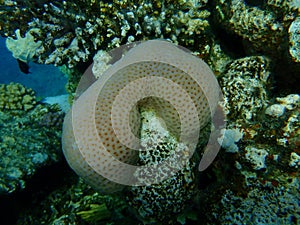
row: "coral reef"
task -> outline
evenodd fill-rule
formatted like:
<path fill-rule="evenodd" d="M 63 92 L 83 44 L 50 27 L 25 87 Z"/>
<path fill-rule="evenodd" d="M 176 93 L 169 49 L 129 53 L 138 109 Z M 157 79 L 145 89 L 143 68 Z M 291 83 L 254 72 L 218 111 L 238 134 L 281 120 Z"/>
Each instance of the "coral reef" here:
<path fill-rule="evenodd" d="M 33 109 L 36 104 L 36 99 L 35 94 L 33 90 L 29 88 L 29 89 L 18 83 L 11 83 L 7 85 L 5 84 L 0 84 L 0 110 L 3 111 L 8 112 L 12 114 L 16 114 Z"/>
<path fill-rule="evenodd" d="M 100 50 L 95 54 L 95 55 L 93 59 L 93 65 L 92 70 L 94 75 L 96 79 L 98 79 L 100 75 L 104 73 L 111 65 L 109 62 L 113 59 L 112 58 L 106 51 Z"/>
<path fill-rule="evenodd" d="M 269 188 L 258 185 L 250 191 L 245 199 L 235 195 L 232 192 L 228 191 L 221 200 L 223 209 L 219 215 L 218 213 L 218 221 L 222 224 L 285 224 L 296 224 L 300 219 L 299 191 L 296 183 L 300 181 L 295 180 L 295 183 L 290 185 L 290 187 L 278 188 L 275 187 Z"/>
<path fill-rule="evenodd" d="M 245 159 L 251 163 L 253 168 L 253 169 L 258 170 L 266 168 L 265 162 L 266 158 L 268 155 L 268 151 L 267 151 L 264 149 L 258 149 L 252 146 L 248 146 L 244 148 L 246 153 L 245 155 Z"/>
<path fill-rule="evenodd" d="M 198 41 L 199 37 L 207 35 L 209 28 L 209 24 L 207 20 L 210 14 L 205 8 L 206 1 L 168 1 L 164 2 L 158 1 L 137 0 L 133 1 L 113 1 L 111 4 L 104 1 L 93 1 L 89 0 L 79 1 L 42 1 L 34 2 L 28 0 L 24 1 L 4 1 L 0 7 L 1 16 L 0 23 L 0 35 L 15 37 L 15 30 L 19 28 L 22 36 L 32 28 L 39 29 L 39 32 L 31 32 L 36 41 L 42 41 L 42 46 L 37 49 L 36 60 L 41 63 L 52 63 L 56 65 L 67 64 L 70 68 L 76 65 L 80 62 L 86 62 L 91 59 L 97 50 L 115 47 L 125 43 L 140 40 L 154 38 L 163 38 L 171 40 L 187 46 L 193 46 L 206 45 Z"/>
<path fill-rule="evenodd" d="M 64 113 L 60 111 L 56 111 L 58 112 L 49 112 L 42 117 L 38 122 L 38 123 L 40 126 L 51 127 L 62 127 L 63 121 Z"/>
<path fill-rule="evenodd" d="M 27 180 L 35 174 L 42 167 L 48 166 L 61 160 L 60 141 L 62 124 L 51 122 L 51 126 L 47 126 L 50 124 L 45 124 L 45 117 L 50 117 L 46 115 L 60 114 L 55 118 L 61 121 L 64 115 L 59 112 L 57 108 L 48 105 L 36 104 L 30 106 L 31 111 L 29 112 L 27 107 L 22 106 L 24 99 L 18 96 L 22 96 L 28 92 L 30 97 L 34 99 L 35 97 L 32 91 L 25 91 L 27 90 L 24 86 L 16 84 L 1 85 L 11 92 L 13 90 L 18 90 L 17 98 L 10 98 L 14 100 L 10 103 L 18 106 L 0 111 L 1 132 L 0 143 L 0 158 L 1 156 L 0 167 L 1 171 L 0 176 L 0 194 L 8 194 L 25 188 Z M 15 110 L 18 109 L 17 117 L 14 112 L 13 115 L 10 110 Z"/>
<path fill-rule="evenodd" d="M 242 37 L 245 47 L 245 51 L 251 54 L 262 52 L 273 56 L 280 53 L 286 53 L 288 50 L 288 30 L 289 26 L 296 17 L 298 8 L 291 4 L 291 1 L 285 0 L 276 1 L 270 0 L 259 3 L 252 5 L 242 0 L 223 1 L 217 0 L 215 4 L 214 18 L 228 31 Z"/>
<path fill-rule="evenodd" d="M 233 126 L 239 126 L 239 131 L 243 133 L 241 140 L 237 143 L 238 149 L 237 153 L 241 154 L 238 161 L 241 165 L 244 171 L 248 171 L 259 170 L 263 173 L 267 172 L 267 177 L 271 177 L 280 172 L 279 171 L 284 168 L 285 171 L 290 171 L 289 167 L 291 160 L 296 158 L 294 153 L 299 154 L 299 125 L 300 127 L 299 118 L 299 95 L 292 94 L 285 97 L 279 97 L 275 98 L 277 102 L 269 105 L 265 111 L 265 114 L 261 114 L 260 117 L 248 124 L 239 124 L 238 119 L 231 124 L 229 124 L 228 129 Z M 271 111 L 274 105 L 276 106 L 281 105 L 285 109 L 278 115 L 276 110 L 275 112 Z M 259 122 L 259 120 L 264 120 L 264 122 Z"/>
<path fill-rule="evenodd" d="M 134 182 L 153 185 L 127 187 L 120 195 L 105 195 L 94 192 L 91 187 L 82 182 L 77 183 L 77 176 L 64 168 L 52 172 L 62 176 L 62 184 L 49 195 L 47 187 L 42 200 L 33 192 L 33 204 L 18 217 L 18 224 L 131 224 L 200 224 L 300 224 L 299 185 L 300 147 L 299 46 L 299 0 L 244 0 L 154 1 L 143 0 L 99 1 L 91 0 L 73 1 L 65 0 L 21 1 L 1 0 L 0 5 L 0 35 L 11 38 L 12 43 L 26 40 L 26 35 L 31 38 L 32 51 L 21 47 L 17 58 L 58 65 L 69 77 L 68 90 L 71 100 L 79 96 L 75 91 L 83 71 L 93 59 L 95 64 L 93 70 L 95 77 L 101 80 L 101 75 L 105 70 L 115 69 L 110 64 L 109 50 L 122 44 L 140 40 L 163 38 L 187 47 L 206 62 L 214 71 L 220 82 L 225 99 L 224 106 L 227 117 L 227 127 L 222 130 L 219 140 L 222 150 L 209 168 L 202 172 L 194 170 L 206 138 L 200 138 L 195 156 L 187 163 L 186 144 L 179 141 L 178 132 L 179 118 L 176 114 L 170 122 L 160 113 L 158 105 L 166 104 L 152 98 L 148 99 L 157 115 L 151 116 L 152 111 L 141 102 L 138 114 L 130 113 L 131 130 L 144 138 L 140 149 L 132 155 L 125 155 L 126 149 L 119 152 L 111 151 L 121 161 L 138 165 L 147 165 L 156 170 L 160 162 L 170 159 L 170 170 L 179 170 L 166 178 L 165 171 L 153 175 L 146 166 L 134 171 Z M 24 94 L 11 94 L 6 85 L 1 85 L 0 105 L 1 132 L 5 133 L 0 137 L 1 163 L 0 192 L 5 195 L 28 186 L 28 180 L 37 170 L 60 160 L 60 131 L 63 114 L 57 107 L 36 102 L 33 92 L 25 88 L 27 96 L 22 104 Z M 85 159 L 78 153 L 69 159 L 73 164 L 84 161 L 90 154 L 95 161 L 77 167 L 77 173 L 84 177 L 88 171 L 87 179 L 92 185 L 103 191 L 123 190 L 124 186 L 110 185 L 106 178 L 93 171 L 100 163 L 92 164 L 99 159 L 90 151 Z M 99 99 L 98 109 L 102 112 L 96 119 L 104 118 L 98 128 L 108 124 L 103 112 L 106 97 L 111 95 L 111 90 L 122 90 L 124 79 L 111 79 L 105 96 Z M 103 133 L 104 145 L 118 147 L 109 133 Z M 67 144 L 77 151 L 73 136 L 69 135 Z M 80 136 L 86 137 L 83 142 L 92 140 L 89 129 Z M 140 59 L 156 52 L 152 49 L 141 53 Z M 130 75 L 131 70 L 140 71 L 141 67 L 120 71 Z M 201 96 L 193 97 L 201 104 L 207 100 Z M 166 106 L 161 111 L 174 115 Z M 135 119 L 142 114 L 144 120 L 139 123 Z M 23 88 L 17 84 L 16 92 L 22 93 Z M 77 126 L 86 129 L 85 120 Z M 157 91 L 166 89 L 157 83 Z M 120 110 L 118 116 L 124 118 L 124 111 Z M 122 168 L 117 167 L 117 174 L 122 174 Z M 72 186 L 63 186 L 72 179 Z M 200 135 L 206 136 L 206 126 Z M 84 115 L 90 115 L 83 106 Z M 175 164 L 178 156 L 182 163 Z M 8 99 L 12 96 L 16 96 L 14 101 Z M 94 141 L 89 147 L 99 144 Z M 145 91 L 134 89 L 135 93 Z M 179 57 L 182 62 L 186 57 Z M 143 69 L 145 74 L 150 70 Z M 162 123 L 159 115 L 166 123 Z M 120 103 L 127 103 L 126 99 Z M 100 164 L 106 166 L 106 162 Z"/>
<path fill-rule="evenodd" d="M 180 49 L 176 45 L 165 41 L 154 40 L 141 43 L 128 51 L 121 60 L 110 66 L 108 70 L 99 76 L 99 79 L 86 89 L 73 104 L 72 111 L 68 113 L 64 121 L 63 138 L 63 150 L 69 164 L 79 176 L 83 177 L 92 187 L 101 192 L 108 193 L 120 191 L 127 185 L 135 186 L 130 190 L 129 200 L 143 222 L 151 222 L 155 221 L 166 222 L 176 221 L 176 216 L 184 209 L 185 205 L 192 195 L 195 187 L 194 163 L 189 161 L 198 142 L 200 126 L 205 127 L 210 120 L 210 111 L 214 112 L 218 101 L 219 89 L 215 78 L 205 63 L 189 53 Z M 125 124 L 129 124 L 128 129 Z"/>
<path fill-rule="evenodd" d="M 224 149 L 226 149 L 226 152 L 230 152 L 233 153 L 238 152 L 239 149 L 236 143 L 240 141 L 241 140 L 243 136 L 243 132 L 236 128 L 232 128 L 232 129 L 227 128 L 222 130 L 221 133 L 223 136 L 222 142 L 221 144 Z"/>
<path fill-rule="evenodd" d="M 225 136 L 225 143 L 221 145 L 227 150 L 220 153 L 210 170 L 206 171 L 208 177 L 216 177 L 211 183 L 206 184 L 195 199 L 197 208 L 192 210 L 196 211 L 203 220 L 205 224 L 240 224 L 244 223 L 249 224 L 298 224 L 300 220 L 299 169 L 299 95 L 295 94 L 291 94 L 284 97 L 275 97 L 269 100 L 274 104 L 266 104 L 266 112 L 262 111 L 259 117 L 255 117 L 251 122 L 244 123 L 237 117 L 230 120 L 226 129 L 223 133 Z M 274 109 L 273 105 L 279 105 L 285 109 L 277 115 L 277 110 L 271 111 Z M 201 205 L 205 202 L 205 207 Z M 236 102 L 232 104 L 240 104 Z"/>
<path fill-rule="evenodd" d="M 298 168 L 299 165 L 300 167 L 300 157 L 297 153 L 293 152 L 291 154 L 289 166 L 293 167 Z"/>
<path fill-rule="evenodd" d="M 242 120 L 246 122 L 252 120 L 267 106 L 268 102 L 268 88 L 270 85 L 270 64 L 269 60 L 264 57 L 260 56 L 252 56 L 238 59 L 227 65 L 227 69 L 224 74 L 220 79 L 220 83 L 224 94 L 225 106 L 225 110 L 228 118 L 232 119 L 233 118 Z"/>
<path fill-rule="evenodd" d="M 225 51 L 234 58 L 239 57 L 263 55 L 268 57 L 271 61 L 272 65 L 272 77 L 276 77 L 276 87 L 281 90 L 286 89 L 287 93 L 299 92 L 299 86 L 295 85 L 299 80 L 299 63 L 298 58 L 299 52 L 297 49 L 299 37 L 298 19 L 299 15 L 299 4 L 298 0 L 282 0 L 254 1 L 232 0 L 230 1 L 216 0 L 212 3 L 211 13 L 212 17 L 212 26 L 216 30 L 217 39 Z"/>
<path fill-rule="evenodd" d="M 94 191 L 85 183 L 74 174 L 66 168 L 62 168 L 67 171 L 66 175 L 70 178 L 68 183 L 62 183 L 60 187 L 54 190 L 49 193 L 45 192 L 43 200 L 36 203 L 39 205 L 29 203 L 19 219 L 18 219 L 17 224 L 30 225 L 34 223 L 43 224 L 73 224 L 90 225 L 123 224 L 125 225 L 136 224 L 134 220 L 130 218 L 128 208 L 126 202 L 119 196 L 102 195 Z M 36 195 L 31 196 L 35 202 Z"/>

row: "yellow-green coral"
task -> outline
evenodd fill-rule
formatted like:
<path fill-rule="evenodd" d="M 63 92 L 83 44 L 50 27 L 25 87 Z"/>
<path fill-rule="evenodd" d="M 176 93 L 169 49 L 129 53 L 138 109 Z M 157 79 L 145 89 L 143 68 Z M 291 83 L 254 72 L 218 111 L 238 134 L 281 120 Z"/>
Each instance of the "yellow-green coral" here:
<path fill-rule="evenodd" d="M 3 111 L 11 111 L 15 112 L 20 111 L 27 111 L 33 108 L 36 104 L 36 99 L 35 94 L 33 90 L 29 88 L 27 88 L 21 84 L 17 83 L 11 83 L 9 84 L 0 84 L 0 110 Z"/>
<path fill-rule="evenodd" d="M 90 209 L 85 211 L 81 211 L 76 213 L 78 215 L 84 220 L 90 222 L 95 222 L 101 220 L 110 218 L 111 214 L 111 213 L 108 209 L 105 203 L 104 203 L 100 205 L 98 204 L 90 204 Z"/>
<path fill-rule="evenodd" d="M 6 40 L 6 46 L 10 52 L 12 52 L 14 58 L 15 58 L 27 63 L 32 60 L 36 53 L 36 49 L 40 47 L 41 45 L 41 41 L 34 42 L 34 36 L 30 33 L 33 32 L 38 33 L 40 29 L 32 29 L 26 33 L 25 37 L 22 37 L 19 29 L 15 31 L 17 39 L 16 40 L 10 37 L 9 36 Z"/>

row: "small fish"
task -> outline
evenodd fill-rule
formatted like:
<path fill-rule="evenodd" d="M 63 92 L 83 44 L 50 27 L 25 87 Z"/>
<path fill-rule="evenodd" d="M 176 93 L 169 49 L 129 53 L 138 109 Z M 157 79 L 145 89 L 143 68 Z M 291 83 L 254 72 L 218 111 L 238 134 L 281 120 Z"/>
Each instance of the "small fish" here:
<path fill-rule="evenodd" d="M 32 73 L 29 71 L 29 66 L 26 62 L 20 61 L 22 60 L 17 59 L 18 64 L 21 72 L 25 73 L 26 74 Z"/>

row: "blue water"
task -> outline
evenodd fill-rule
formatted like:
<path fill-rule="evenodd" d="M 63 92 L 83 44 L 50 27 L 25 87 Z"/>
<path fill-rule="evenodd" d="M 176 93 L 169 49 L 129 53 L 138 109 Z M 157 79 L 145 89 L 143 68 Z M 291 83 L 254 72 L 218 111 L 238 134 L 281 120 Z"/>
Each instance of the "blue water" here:
<path fill-rule="evenodd" d="M 43 97 L 61 95 L 66 93 L 65 89 L 65 85 L 67 80 L 66 76 L 60 72 L 59 69 L 52 65 L 45 65 L 33 63 L 29 63 L 30 69 L 31 74 L 25 74 L 20 71 L 17 61 L 7 49 L 5 45 L 5 38 L 0 37 L 0 83 L 4 83 L 7 84 L 11 82 L 16 82 L 21 83 L 27 87 L 31 88 L 36 92 L 37 96 Z"/>

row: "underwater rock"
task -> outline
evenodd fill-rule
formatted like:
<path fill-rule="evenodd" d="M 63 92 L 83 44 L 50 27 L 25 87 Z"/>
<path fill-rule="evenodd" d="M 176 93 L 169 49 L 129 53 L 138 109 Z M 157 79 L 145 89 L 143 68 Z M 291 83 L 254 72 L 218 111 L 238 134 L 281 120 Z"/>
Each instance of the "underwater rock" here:
<path fill-rule="evenodd" d="M 221 143 L 223 148 L 225 148 L 227 153 L 228 152 L 235 153 L 239 151 L 239 149 L 237 145 L 235 144 L 238 142 L 242 139 L 243 135 L 243 132 L 240 130 L 236 128 L 232 128 L 234 129 L 223 129 L 221 132 L 223 136 L 223 138 Z"/>
<path fill-rule="evenodd" d="M 279 97 L 275 98 L 277 103 L 268 106 L 266 112 L 265 111 L 266 116 L 261 115 L 261 117 L 255 120 L 250 124 L 240 124 L 239 129 L 243 134 L 243 138 L 236 145 L 247 146 L 241 148 L 246 150 L 242 150 L 245 154 L 240 155 L 239 159 L 245 170 L 246 164 L 242 162 L 250 162 L 252 166 L 247 168 L 261 169 L 266 168 L 270 176 L 278 170 L 287 170 L 290 163 L 290 157 L 294 152 L 298 152 L 299 144 L 300 130 L 299 95 L 295 94 L 291 94 L 285 97 Z M 280 107 L 281 110 L 278 115 L 276 110 L 271 111 L 273 106 Z M 237 125 L 237 120 L 231 123 Z M 284 169 L 279 166 L 283 165 Z M 226 143 L 226 138 L 224 142 Z"/>
<path fill-rule="evenodd" d="M 108 53 L 102 50 L 99 50 L 95 55 L 93 58 L 93 68 L 92 66 L 93 75 L 94 75 L 96 79 L 98 79 L 100 75 L 104 73 L 111 65 L 109 62 L 112 58 Z"/>
<path fill-rule="evenodd" d="M 299 108 L 300 102 L 300 95 L 298 94 L 291 94 L 285 97 L 277 97 L 276 100 L 278 102 L 288 110 L 292 110 L 298 108 Z"/>
<path fill-rule="evenodd" d="M 228 114 L 229 119 L 226 129 L 230 130 L 235 129 L 243 134 L 242 138 L 238 142 L 234 142 L 233 134 L 226 136 L 226 131 L 222 145 L 227 151 L 221 151 L 212 166 L 212 171 L 208 172 L 210 177 L 217 177 L 214 181 L 202 190 L 198 190 L 199 199 L 196 204 L 199 208 L 197 212 L 205 219 L 204 224 L 259 224 L 298 224 L 300 220 L 299 167 L 299 137 L 300 131 L 299 94 L 290 94 L 290 95 L 278 97 L 274 96 L 265 101 L 265 108 L 269 108 L 273 105 L 280 105 L 280 108 L 285 108 L 279 117 L 272 116 L 259 109 L 259 116 L 255 116 L 250 122 L 246 122 L 238 116 L 232 117 Z M 246 69 L 241 73 L 238 66 L 236 73 L 241 76 L 248 73 Z M 239 151 L 231 152 L 227 150 L 232 146 Z M 223 90 L 231 89 L 221 82 Z M 247 98 L 245 102 L 252 102 L 253 98 Z M 233 83 L 234 87 L 239 87 L 237 83 Z M 207 204 L 202 208 L 203 202 Z M 225 79 L 225 77 L 221 77 L 220 80 Z M 244 91 L 240 88 L 240 92 Z"/>
<path fill-rule="evenodd" d="M 279 98 L 281 97 L 277 97 L 276 100 L 279 104 L 274 104 L 268 107 L 265 112 L 266 114 L 271 116 L 278 117 L 282 116 L 285 112 L 285 110 L 289 110 L 289 111 L 294 109 L 297 108 L 300 102 L 300 96 L 296 94 L 292 94 L 285 97 Z"/>
<path fill-rule="evenodd" d="M 299 147 L 300 127 L 300 115 L 299 111 L 300 105 L 300 96 L 297 94 L 291 94 L 285 97 L 277 97 L 276 100 L 277 103 L 269 106 L 265 113 L 269 115 L 277 117 L 278 115 L 276 111 L 271 109 L 275 106 L 280 107 L 284 112 L 280 112 L 280 116 L 281 120 L 277 122 L 277 125 L 281 124 L 278 128 L 278 133 L 276 136 L 276 141 L 278 145 L 291 148 L 291 149 Z M 275 124 L 276 126 L 276 123 L 272 122 Z"/>
<path fill-rule="evenodd" d="M 283 115 L 285 111 L 285 107 L 283 105 L 279 104 L 274 104 L 270 106 L 266 109 L 265 114 L 275 117 L 279 117 Z"/>

